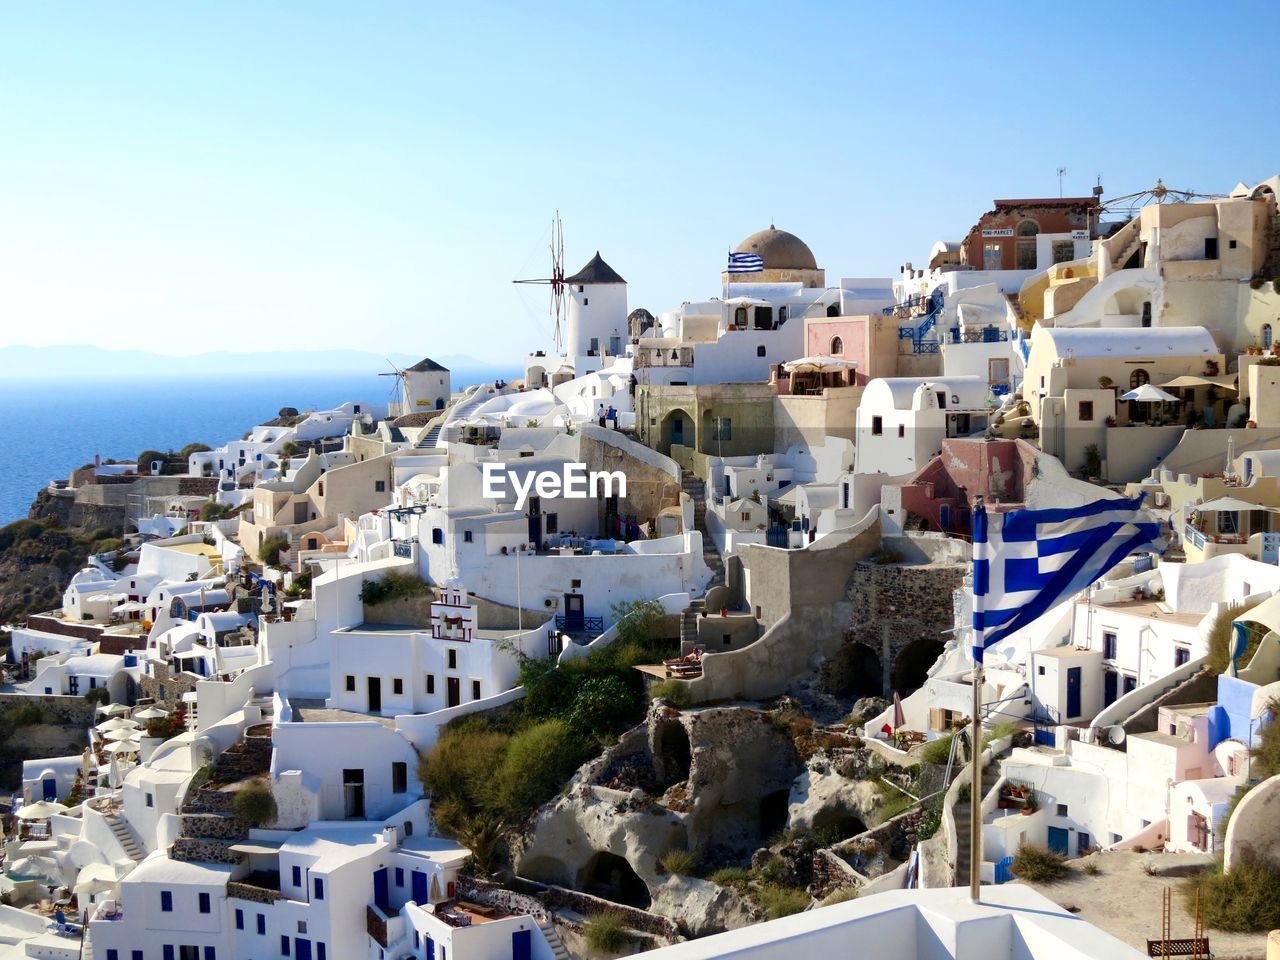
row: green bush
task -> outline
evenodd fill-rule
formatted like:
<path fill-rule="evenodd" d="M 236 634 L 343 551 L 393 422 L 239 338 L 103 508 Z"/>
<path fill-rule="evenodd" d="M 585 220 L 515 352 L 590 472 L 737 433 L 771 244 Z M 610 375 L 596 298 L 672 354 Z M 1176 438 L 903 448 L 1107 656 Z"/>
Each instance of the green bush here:
<path fill-rule="evenodd" d="M 682 681 L 673 679 L 658 682 L 649 687 L 648 692 L 651 700 L 663 700 L 673 707 L 683 709 L 689 706 L 692 699 L 687 684 Z"/>
<path fill-rule="evenodd" d="M 447 727 L 431 751 L 420 760 L 419 775 L 425 790 L 433 799 L 433 816 L 441 827 L 456 836 L 465 825 L 467 815 L 483 808 L 494 777 L 502 763 L 510 740 L 509 735 L 490 730 L 473 722 Z"/>
<path fill-rule="evenodd" d="M 658 861 L 659 868 L 667 874 L 691 876 L 695 876 L 700 860 L 699 854 L 695 851 L 691 851 L 679 849 L 674 849 L 666 852 Z"/>
<path fill-rule="evenodd" d="M 362 603 L 373 606 L 395 599 L 409 599 L 425 595 L 430 591 L 428 585 L 415 573 L 396 571 L 389 571 L 380 579 L 363 581 L 359 595 Z"/>
<path fill-rule="evenodd" d="M 1252 761 L 1251 778 L 1267 779 L 1280 773 L 1280 702 L 1280 698 L 1273 698 L 1268 704 L 1267 708 L 1272 720 L 1260 729 L 1258 738 L 1252 750 Z"/>
<path fill-rule="evenodd" d="M 178 451 L 178 456 L 185 460 L 195 453 L 204 452 L 208 452 L 212 449 L 205 444 L 194 442 L 186 445 Z"/>
<path fill-rule="evenodd" d="M 1034 883 L 1051 883 L 1061 880 L 1068 872 L 1064 857 L 1043 847 L 1024 844 L 1015 855 L 1011 870 L 1018 879 Z"/>
<path fill-rule="evenodd" d="M 83 697 L 86 702 L 97 705 L 104 705 L 110 702 L 110 695 L 108 691 L 105 687 L 98 687 L 87 690 L 84 694 Z"/>
<path fill-rule="evenodd" d="M 236 792 L 232 804 L 235 815 L 257 827 L 262 827 L 275 820 L 277 813 L 277 807 L 269 787 L 264 781 L 254 780 Z"/>
<path fill-rule="evenodd" d="M 1194 915 L 1196 904 L 1196 891 L 1200 891 L 1200 903 L 1207 926 L 1226 932 L 1259 932 L 1280 928 L 1280 869 L 1246 850 L 1231 871 L 1223 871 L 1221 863 L 1214 869 L 1187 879 L 1184 890 L 1188 912 Z"/>
<path fill-rule="evenodd" d="M 38 703 L 20 704 L 8 713 L 6 718 L 9 728 L 15 728 L 42 724 L 45 718 L 43 709 Z"/>
<path fill-rule="evenodd" d="M 920 762 L 944 766 L 948 760 L 954 734 L 952 733 L 928 742 L 922 748 L 919 754 Z"/>
<path fill-rule="evenodd" d="M 522 819 L 555 795 L 586 757 L 580 740 L 566 723 L 558 720 L 549 720 L 527 728 L 513 735 L 507 743 L 504 756 L 493 776 L 485 806 L 512 819 Z"/>
<path fill-rule="evenodd" d="M 616 954 L 626 946 L 630 939 L 625 922 L 620 914 L 614 911 L 604 911 L 589 918 L 585 925 L 584 934 L 587 945 L 594 952 L 604 954 Z"/>
<path fill-rule="evenodd" d="M 229 505 L 210 500 L 202 505 L 200 509 L 199 520 L 209 522 L 219 520 L 225 518 L 232 512 L 233 508 Z"/>
<path fill-rule="evenodd" d="M 635 719 L 635 705 L 633 692 L 623 680 L 615 676 L 591 677 L 582 683 L 577 692 L 568 714 L 568 723 L 579 733 L 598 739 L 606 737 L 614 730 L 627 725 L 629 720 Z"/>
<path fill-rule="evenodd" d="M 997 724 L 989 730 L 985 732 L 983 739 L 983 744 L 984 748 L 990 745 L 997 740 L 1012 737 L 1018 733 L 1021 728 L 1017 723 L 1011 720 L 1005 720 Z"/>
<path fill-rule="evenodd" d="M 852 900 L 857 898 L 859 892 L 857 888 L 849 887 L 838 888 L 830 893 L 820 901 L 820 906 L 829 906 Z"/>
<path fill-rule="evenodd" d="M 279 535 L 273 535 L 264 539 L 260 545 L 258 551 L 259 558 L 264 565 L 274 567 L 279 565 L 282 554 L 287 554 L 290 548 L 289 540 L 285 536 Z"/>
<path fill-rule="evenodd" d="M 801 889 L 773 884 L 763 884 L 755 893 L 755 898 L 766 911 L 770 919 L 776 919 L 803 911 L 810 903 L 810 897 Z"/>
<path fill-rule="evenodd" d="M 751 872 L 745 868 L 735 867 L 725 867 L 716 870 L 708 876 L 708 880 L 721 886 L 732 888 L 740 891 L 746 889 L 752 877 Z"/>

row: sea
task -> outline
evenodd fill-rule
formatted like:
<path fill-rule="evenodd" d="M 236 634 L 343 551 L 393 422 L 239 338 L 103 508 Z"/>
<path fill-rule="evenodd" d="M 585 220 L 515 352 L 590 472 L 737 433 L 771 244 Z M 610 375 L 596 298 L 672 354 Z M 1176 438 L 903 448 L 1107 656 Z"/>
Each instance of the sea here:
<path fill-rule="evenodd" d="M 54 479 L 63 479 L 96 456 L 130 461 L 145 449 L 178 449 L 193 441 L 216 447 L 241 436 L 255 425 L 276 417 L 280 408 L 327 409 L 352 400 L 384 408 L 391 398 L 391 378 L 375 374 L 315 373 L 306 375 L 257 373 L 242 378 L 144 377 L 15 379 L 0 381 L 0 414 L 8 426 L 0 431 L 0 526 L 26 516 L 36 493 Z M 511 379 L 520 376 L 520 371 L 486 367 L 474 371 L 451 369 L 453 389 L 500 377 Z"/>

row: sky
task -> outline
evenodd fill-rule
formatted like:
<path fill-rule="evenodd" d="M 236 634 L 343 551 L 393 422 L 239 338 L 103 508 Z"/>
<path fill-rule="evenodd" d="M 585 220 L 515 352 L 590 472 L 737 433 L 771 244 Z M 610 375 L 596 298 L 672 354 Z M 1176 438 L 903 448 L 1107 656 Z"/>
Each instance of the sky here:
<path fill-rule="evenodd" d="M 557 209 L 564 220 L 567 269 L 574 272 L 598 250 L 629 282 L 629 303 L 656 312 L 717 294 L 726 251 L 771 221 L 806 240 L 829 277 L 889 276 L 906 260 L 923 263 L 934 240 L 960 238 L 996 197 L 1057 196 L 1059 166 L 1066 195 L 1088 194 L 1099 174 L 1108 197 L 1142 190 L 1161 176 L 1168 187 L 1218 193 L 1280 173 L 1279 132 L 1264 108 L 1273 82 L 1269 30 L 1269 4 L 1046 4 L 664 3 L 223 2 L 219 3 L 0 2 L 0 346 L 85 343 L 171 353 L 344 348 L 511 359 L 550 343 L 547 291 L 510 281 L 547 275 L 549 224 Z"/>

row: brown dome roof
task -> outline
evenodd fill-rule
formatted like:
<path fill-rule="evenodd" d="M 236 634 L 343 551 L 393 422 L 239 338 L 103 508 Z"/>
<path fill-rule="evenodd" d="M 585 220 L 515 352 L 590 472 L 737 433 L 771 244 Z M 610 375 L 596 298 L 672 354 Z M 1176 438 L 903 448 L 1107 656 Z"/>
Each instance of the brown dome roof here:
<path fill-rule="evenodd" d="M 765 269 L 782 270 L 818 270 L 815 258 L 809 247 L 795 235 L 777 229 L 771 224 L 769 228 L 753 234 L 740 243 L 734 252 L 741 253 L 754 253 L 760 255 L 764 261 Z"/>

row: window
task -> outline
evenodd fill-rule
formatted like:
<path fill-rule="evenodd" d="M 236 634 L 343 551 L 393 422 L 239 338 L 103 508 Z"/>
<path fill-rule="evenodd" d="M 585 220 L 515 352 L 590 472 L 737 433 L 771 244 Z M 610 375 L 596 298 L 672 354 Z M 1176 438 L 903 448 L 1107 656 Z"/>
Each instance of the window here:
<path fill-rule="evenodd" d="M 160 898 L 161 908 L 162 912 L 172 912 L 173 907 L 171 891 L 161 891 Z"/>
<path fill-rule="evenodd" d="M 1068 816 L 1068 804 L 1059 803 L 1056 806 L 1057 816 L 1064 817 Z"/>
<path fill-rule="evenodd" d="M 465 530 L 463 534 L 463 539 L 464 543 L 473 543 L 473 531 L 469 530 Z"/>
<path fill-rule="evenodd" d="M 1016 234 L 1019 237 L 1036 237 L 1039 233 L 1039 228 L 1036 222 L 1028 219 L 1020 222 L 1017 227 Z"/>
<path fill-rule="evenodd" d="M 266 935 L 266 930 L 265 915 L 259 912 L 256 916 L 256 931 L 258 935 Z"/>
<path fill-rule="evenodd" d="M 324 482 L 320 481 L 318 485 L 318 492 L 319 496 L 324 496 Z"/>
<path fill-rule="evenodd" d="M 897 430 L 897 434 L 900 439 L 905 437 L 905 424 L 899 424 Z"/>
<path fill-rule="evenodd" d="M 119 957 L 117 949 L 108 949 L 106 952 L 106 960 L 118 960 Z"/>
<path fill-rule="evenodd" d="M 291 869 L 292 883 L 294 887 L 300 887 L 302 884 L 302 877 L 301 866 L 295 865 Z"/>
<path fill-rule="evenodd" d="M 1078 405 L 1078 417 L 1080 421 L 1085 422 L 1092 421 L 1094 416 L 1094 406 L 1092 401 L 1080 401 Z"/>
<path fill-rule="evenodd" d="M 281 934 L 281 955 L 285 957 L 290 957 L 290 940 L 288 934 Z"/>
<path fill-rule="evenodd" d="M 375 483 L 375 491 L 380 493 L 385 492 L 386 488 L 386 482 L 383 480 L 376 480 Z"/>
<path fill-rule="evenodd" d="M 1190 652 L 1189 648 L 1180 646 L 1175 646 L 1175 667 L 1181 666 L 1190 661 Z"/>
<path fill-rule="evenodd" d="M 1152 306 L 1150 301 L 1144 301 L 1142 309 L 1141 322 L 1141 327 L 1150 327 L 1152 324 Z"/>
<path fill-rule="evenodd" d="M 326 953 L 326 946 L 324 942 L 318 942 L 315 944 L 316 950 L 316 960 L 327 960 Z"/>
<path fill-rule="evenodd" d="M 1218 238 L 1212 237 L 1204 239 L 1204 260 L 1218 260 Z"/>
<path fill-rule="evenodd" d="M 739 307 L 735 309 L 734 316 L 734 325 L 745 329 L 747 322 L 747 311 L 745 307 Z"/>
<path fill-rule="evenodd" d="M 144 960 L 144 952 L 140 949 L 136 949 L 131 951 L 131 960 Z"/>
<path fill-rule="evenodd" d="M 1267 323 L 1262 326 L 1262 346 L 1266 349 L 1270 349 L 1273 342 L 1273 329 L 1271 324 Z"/>
<path fill-rule="evenodd" d="M 404 762 L 393 762 L 391 766 L 392 778 L 392 789 L 393 793 L 407 793 L 407 764 Z"/>
<path fill-rule="evenodd" d="M 1149 383 L 1150 379 L 1148 372 L 1144 369 L 1139 368 L 1134 370 L 1131 374 L 1130 379 L 1130 389 L 1135 389 L 1145 384 Z"/>
<path fill-rule="evenodd" d="M 471 695 L 473 700 L 477 700 L 481 699 L 481 682 L 478 680 L 471 680 Z"/>
<path fill-rule="evenodd" d="M 1038 665 L 1037 670 L 1037 675 L 1042 676 L 1046 676 L 1046 669 L 1044 665 Z"/>
<path fill-rule="evenodd" d="M 1237 249 L 1237 240 L 1232 239 L 1228 241 L 1228 249 Z"/>
<path fill-rule="evenodd" d="M 394 870 L 394 881 L 396 887 L 404 887 L 404 872 L 403 868 L 397 867 Z"/>
<path fill-rule="evenodd" d="M 1117 634 L 1112 631 L 1104 631 L 1102 636 L 1103 640 L 1103 645 L 1104 659 L 1115 659 L 1117 652 Z"/>
<path fill-rule="evenodd" d="M 324 883 L 322 878 L 317 877 L 313 879 L 314 895 L 314 899 L 319 900 L 324 900 Z"/>
<path fill-rule="evenodd" d="M 442 528 L 432 528 L 432 532 L 431 536 L 433 544 L 442 545 L 444 541 L 444 534 Z"/>
<path fill-rule="evenodd" d="M 449 649 L 447 652 L 447 664 L 449 669 L 457 669 L 457 653 L 456 649 Z"/>
<path fill-rule="evenodd" d="M 393 694 L 396 695 L 403 695 L 403 678 L 393 678 L 392 682 Z"/>
<path fill-rule="evenodd" d="M 873 416 L 871 422 L 871 431 L 873 436 L 881 436 L 883 433 L 883 418 L 880 416 Z"/>
<path fill-rule="evenodd" d="M 582 582 L 579 578 L 571 580 L 571 585 L 572 589 L 576 590 L 581 588 Z"/>
<path fill-rule="evenodd" d="M 307 921 L 297 921 L 297 932 L 300 934 L 307 934 Z"/>
<path fill-rule="evenodd" d="M 1054 264 L 1066 262 L 1074 259 L 1074 241 L 1070 240 L 1055 240 L 1052 245 L 1052 259 Z"/>
<path fill-rule="evenodd" d="M 544 520 L 545 532 L 548 534 L 558 533 L 558 513 L 554 512 L 549 512 L 544 515 Z"/>
<path fill-rule="evenodd" d="M 433 674 L 425 674 L 426 686 L 426 693 L 432 696 L 435 692 L 435 678 Z"/>
<path fill-rule="evenodd" d="M 240 907 L 235 910 L 235 928 L 239 930 L 244 930 L 244 916 L 243 911 Z"/>
<path fill-rule="evenodd" d="M 757 357 L 766 357 L 766 347 L 763 345 L 758 345 L 756 353 Z"/>
<path fill-rule="evenodd" d="M 723 417 L 718 417 L 714 419 L 715 427 L 715 432 L 714 439 L 723 441 L 732 439 L 732 422 L 731 418 Z"/>
<path fill-rule="evenodd" d="M 211 898 L 209 892 L 200 892 L 198 895 L 198 900 L 199 912 L 203 914 L 207 914 L 211 912 Z"/>
<path fill-rule="evenodd" d="M 832 337 L 830 348 L 830 353 L 834 356 L 839 356 L 843 354 L 844 350 L 843 340 L 840 336 Z"/>
<path fill-rule="evenodd" d="M 146 807 L 150 808 L 154 807 L 154 795 L 151 793 L 145 793 L 145 803 Z"/>
<path fill-rule="evenodd" d="M 356 679 L 354 675 L 345 675 L 345 690 L 348 692 L 354 692 L 356 688 Z"/>

